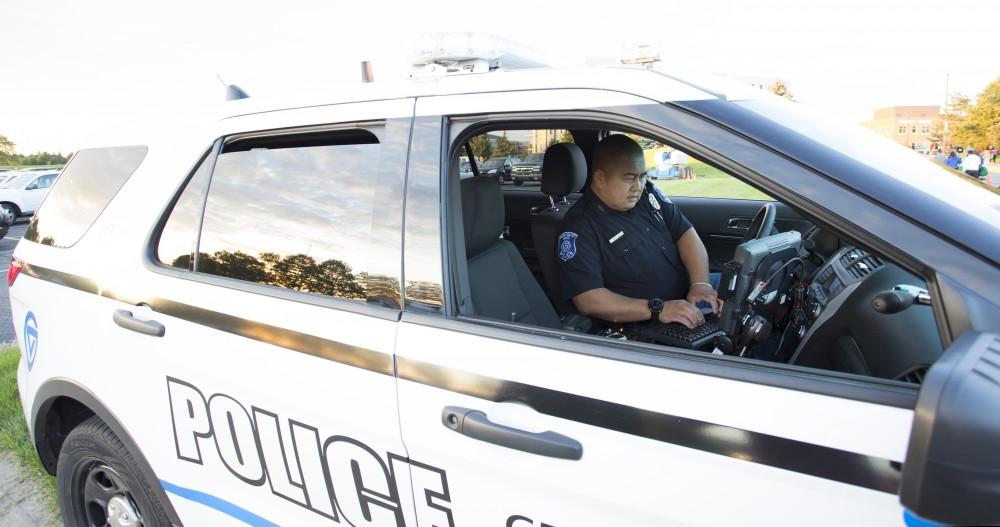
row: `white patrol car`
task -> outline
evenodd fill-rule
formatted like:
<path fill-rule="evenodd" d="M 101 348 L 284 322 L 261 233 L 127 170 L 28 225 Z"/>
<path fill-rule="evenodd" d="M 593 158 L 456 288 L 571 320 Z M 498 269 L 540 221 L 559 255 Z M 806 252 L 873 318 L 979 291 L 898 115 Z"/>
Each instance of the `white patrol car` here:
<path fill-rule="evenodd" d="M 208 126 L 134 145 L 81 150 L 69 163 L 16 248 L 8 276 L 13 316 L 22 353 L 17 381 L 34 444 L 45 468 L 57 478 L 63 517 L 69 525 L 290 525 L 539 527 L 707 525 L 903 525 L 1000 523 L 1000 424 L 1000 196 L 875 135 L 821 120 L 800 105 L 713 79 L 622 67 L 591 70 L 532 70 L 421 77 L 404 83 L 359 85 L 319 100 L 273 104 L 250 99 L 227 102 L 228 115 Z M 727 305 L 707 341 L 653 324 L 598 328 L 558 294 L 556 225 L 584 186 L 587 159 L 598 139 L 621 132 L 688 153 L 713 172 L 691 196 L 683 180 L 655 183 L 691 221 L 705 244 Z M 511 142 L 565 129 L 574 141 L 548 148 L 541 188 L 503 186 L 477 172 L 460 178 L 458 158 L 485 159 L 468 146 L 476 136 L 505 131 Z M 706 180 L 749 190 L 743 197 L 710 193 Z"/>

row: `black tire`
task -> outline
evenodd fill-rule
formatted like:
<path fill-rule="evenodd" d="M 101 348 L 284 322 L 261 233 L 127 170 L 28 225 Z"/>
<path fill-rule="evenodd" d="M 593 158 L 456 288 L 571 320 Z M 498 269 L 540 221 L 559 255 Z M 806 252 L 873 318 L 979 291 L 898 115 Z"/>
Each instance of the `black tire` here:
<path fill-rule="evenodd" d="M 140 519 L 138 525 L 147 527 L 171 525 L 168 517 L 153 490 L 155 482 L 145 475 L 131 454 L 105 423 L 95 416 L 80 424 L 69 433 L 59 453 L 57 469 L 57 489 L 62 517 L 66 526 L 90 526 L 105 525 L 109 500 L 122 496 Z"/>
<path fill-rule="evenodd" d="M 5 203 L 0 203 L 0 207 L 7 213 L 11 214 L 11 224 L 15 224 L 17 220 L 21 213 L 21 212 L 17 206 L 11 203 Z"/>

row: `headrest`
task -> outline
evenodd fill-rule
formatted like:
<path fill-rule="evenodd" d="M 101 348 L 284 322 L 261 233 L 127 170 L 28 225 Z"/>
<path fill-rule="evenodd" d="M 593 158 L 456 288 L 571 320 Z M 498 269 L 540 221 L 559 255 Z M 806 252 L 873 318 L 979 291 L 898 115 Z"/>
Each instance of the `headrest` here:
<path fill-rule="evenodd" d="M 564 197 L 582 188 L 586 182 L 587 176 L 587 167 L 585 157 L 580 147 L 572 143 L 561 143 L 550 146 L 545 152 L 542 169 L 541 189 L 543 193 L 555 197 Z"/>
<path fill-rule="evenodd" d="M 497 178 L 481 176 L 461 180 L 461 191 L 463 222 L 467 257 L 472 257 L 478 254 L 498 241 L 503 228 L 504 214 L 504 206 L 502 194 Z"/>

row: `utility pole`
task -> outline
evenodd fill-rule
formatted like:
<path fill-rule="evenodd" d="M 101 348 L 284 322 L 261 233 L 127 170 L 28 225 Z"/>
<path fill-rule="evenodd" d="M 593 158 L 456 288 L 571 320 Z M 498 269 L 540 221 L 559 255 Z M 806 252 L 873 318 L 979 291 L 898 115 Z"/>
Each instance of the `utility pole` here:
<path fill-rule="evenodd" d="M 944 105 L 943 107 L 946 113 L 948 111 L 949 101 L 950 76 L 950 73 L 946 73 L 946 85 Z"/>

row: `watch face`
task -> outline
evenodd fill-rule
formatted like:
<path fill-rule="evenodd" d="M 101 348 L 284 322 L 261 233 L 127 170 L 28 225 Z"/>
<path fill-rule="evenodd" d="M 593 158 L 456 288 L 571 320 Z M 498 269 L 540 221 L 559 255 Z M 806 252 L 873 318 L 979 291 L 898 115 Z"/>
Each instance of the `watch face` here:
<path fill-rule="evenodd" d="M 649 301 L 649 305 L 650 309 L 659 312 L 662 310 L 663 304 L 663 300 L 655 298 Z"/>

